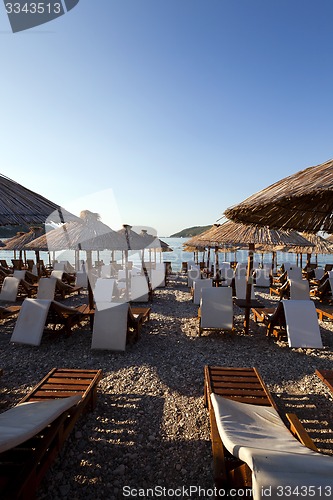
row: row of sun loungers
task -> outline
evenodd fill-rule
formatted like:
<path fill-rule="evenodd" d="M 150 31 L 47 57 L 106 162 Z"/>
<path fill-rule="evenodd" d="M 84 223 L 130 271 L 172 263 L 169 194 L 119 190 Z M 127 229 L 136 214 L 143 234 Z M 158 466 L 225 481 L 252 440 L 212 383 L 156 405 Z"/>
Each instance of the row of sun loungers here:
<path fill-rule="evenodd" d="M 293 490 L 333 488 L 333 458 L 320 453 L 295 414 L 281 415 L 273 397 L 257 369 L 219 366 L 206 366 L 204 370 L 204 403 L 208 409 L 211 437 L 214 481 L 217 488 L 225 492 L 231 489 L 250 489 L 254 499 L 258 500 L 264 496 L 281 497 L 285 486 Z M 102 377 L 102 370 L 54 369 L 13 408 L 0 414 L 0 496 L 4 499 L 33 497 L 44 475 L 58 454 L 78 419 L 87 411 L 96 408 L 98 384 Z M 103 282 L 93 314 L 88 305 L 68 309 L 68 316 L 84 314 L 93 316 L 92 348 L 102 349 L 123 350 L 129 327 L 136 336 L 140 324 L 149 319 L 150 308 L 134 307 L 127 303 L 117 304 L 112 302 L 112 291 Z M 232 330 L 233 325 L 233 296 L 231 287 L 202 286 L 199 300 L 200 334 L 206 329 Z M 312 301 L 283 300 L 275 310 L 253 309 L 255 320 L 267 322 L 268 331 L 284 325 L 289 339 L 293 320 L 300 316 L 304 323 L 296 327 L 303 332 L 310 320 L 305 316 L 309 311 L 317 317 L 317 312 Z M 41 328 L 52 308 L 59 313 L 63 305 L 51 300 L 25 299 L 20 312 L 29 309 L 29 303 L 42 312 L 40 319 Z M 316 370 L 316 374 L 326 385 L 333 393 L 333 370 Z M 35 311 L 29 325 L 29 317 L 20 320 L 26 330 L 34 329 L 39 312 Z M 114 327 L 117 334 L 113 336 L 110 344 L 110 329 Z M 126 323 L 126 335 L 119 335 Z M 315 332 L 319 320 L 310 327 Z M 224 323 L 214 322 L 223 315 Z M 299 308 L 296 312 L 292 309 L 296 302 Z"/>
<path fill-rule="evenodd" d="M 328 489 L 333 487 L 333 461 L 331 457 L 321 454 L 295 414 L 281 416 L 273 397 L 257 369 L 217 366 L 206 366 L 204 370 L 204 403 L 208 409 L 213 461 L 213 473 L 216 489 L 224 492 L 247 489 L 252 490 L 252 495 L 255 500 L 262 498 L 266 494 L 273 498 L 283 497 L 283 491 L 292 491 Z M 0 494 L 3 499 L 33 498 L 43 477 L 59 453 L 78 419 L 87 411 L 92 411 L 96 408 L 98 384 L 102 377 L 102 370 L 58 369 L 54 368 L 14 407 L 0 415 Z M 318 376 L 332 392 L 333 370 L 316 370 Z"/>

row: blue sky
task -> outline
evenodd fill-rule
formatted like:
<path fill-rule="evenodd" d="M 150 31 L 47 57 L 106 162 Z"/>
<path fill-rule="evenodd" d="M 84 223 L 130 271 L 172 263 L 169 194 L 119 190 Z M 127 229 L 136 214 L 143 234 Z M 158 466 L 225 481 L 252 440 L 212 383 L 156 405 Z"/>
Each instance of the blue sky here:
<path fill-rule="evenodd" d="M 77 213 L 84 209 L 100 212 L 103 220 L 116 230 L 123 223 L 154 227 L 160 236 L 167 236 L 186 227 L 211 224 L 221 217 L 225 209 L 285 176 L 332 158 L 333 64 L 333 39 L 331 33 L 333 4 L 330 0 L 123 0 L 80 0 L 77 6 L 65 15 L 40 27 L 12 34 L 4 7 L 0 4 L 1 104 L 0 145 L 1 173 Z"/>

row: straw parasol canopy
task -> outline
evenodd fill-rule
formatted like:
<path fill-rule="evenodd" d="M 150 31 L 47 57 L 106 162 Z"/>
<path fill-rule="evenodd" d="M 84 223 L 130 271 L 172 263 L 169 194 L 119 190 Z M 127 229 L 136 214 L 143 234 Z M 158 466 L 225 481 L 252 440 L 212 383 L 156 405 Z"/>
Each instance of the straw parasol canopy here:
<path fill-rule="evenodd" d="M 125 238 L 126 242 L 127 245 L 126 250 L 130 251 L 133 250 L 133 251 L 140 250 L 144 249 L 146 246 L 145 240 L 143 237 L 133 230 L 131 225 L 127 224 L 123 224 L 123 228 L 116 232 L 124 238 Z"/>
<path fill-rule="evenodd" d="M 301 246 L 312 246 L 308 240 L 295 231 L 276 230 L 265 227 L 251 226 L 230 221 L 227 221 L 222 224 L 217 224 L 207 231 L 196 237 L 196 243 L 201 244 L 219 246 L 228 244 L 232 245 L 239 244 L 257 244 L 274 247 L 279 246 L 292 246 L 296 245 Z M 191 243 L 188 240 L 187 244 Z M 193 245 L 193 240 L 191 244 Z"/>
<path fill-rule="evenodd" d="M 228 218 L 240 223 L 262 225 L 266 225 L 273 228 L 281 228 L 312 232 L 325 231 L 333 234 L 333 159 L 324 163 L 307 168 L 285 178 L 256 193 L 237 205 L 227 209 L 223 214 Z"/>
<path fill-rule="evenodd" d="M 126 242 L 121 236 L 99 220 L 99 214 L 85 210 L 80 212 L 80 217 L 76 221 L 72 221 L 50 231 L 44 235 L 36 239 L 26 246 L 26 250 L 36 250 L 53 251 L 69 249 L 72 250 L 83 250 L 87 251 L 102 250 L 122 250 L 126 248 Z"/>
<path fill-rule="evenodd" d="M 4 250 L 12 250 L 16 251 L 17 250 L 21 251 L 26 249 L 26 245 L 34 240 L 40 236 L 44 233 L 44 228 L 39 226 L 35 227 L 31 227 L 28 232 L 19 232 L 14 236 L 6 241 L 5 245 Z"/>
<path fill-rule="evenodd" d="M 19 225 L 44 224 L 47 220 L 59 223 L 76 219 L 78 218 L 66 210 L 59 205 L 28 189 L 16 182 L 8 178 L 0 173 L 0 225 Z"/>
<path fill-rule="evenodd" d="M 296 247 L 287 251 L 297 253 L 316 254 L 329 254 L 333 253 L 333 242 L 330 242 L 326 239 L 317 234 L 303 232 L 301 235 L 311 242 L 313 246 L 303 247 L 296 246 Z"/>
<path fill-rule="evenodd" d="M 143 242 L 148 250 L 152 249 L 153 250 L 163 252 L 172 252 L 173 250 L 168 244 L 160 239 L 156 236 L 149 234 L 147 229 L 142 229 L 139 235 L 143 240 Z"/>
<path fill-rule="evenodd" d="M 300 246 L 306 244 L 311 246 L 310 242 L 294 231 L 275 230 L 264 227 L 249 226 L 244 224 L 240 224 L 229 220 L 220 225 L 215 224 L 212 228 L 198 236 L 197 241 L 201 241 L 207 243 L 208 241 L 216 247 L 222 244 L 242 244 L 247 243 L 249 247 L 247 278 L 247 282 L 246 301 L 236 301 L 236 303 L 245 309 L 245 322 L 244 320 L 245 333 L 249 332 L 250 308 L 254 306 L 251 300 L 251 274 L 253 267 L 253 253 L 256 244 L 260 244 L 271 245 L 275 247 L 279 245 L 289 246 L 293 245 L 297 242 Z"/>

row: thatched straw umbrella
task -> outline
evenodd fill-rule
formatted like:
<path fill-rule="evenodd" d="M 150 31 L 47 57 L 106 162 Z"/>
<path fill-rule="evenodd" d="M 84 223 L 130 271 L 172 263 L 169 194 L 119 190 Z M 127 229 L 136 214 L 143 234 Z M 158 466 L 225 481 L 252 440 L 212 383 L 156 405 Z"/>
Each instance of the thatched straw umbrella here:
<path fill-rule="evenodd" d="M 57 223 L 64 223 L 64 222 L 77 219 L 78 218 L 57 204 L 30 190 L 18 183 L 0 174 L 0 225 L 21 225 L 28 226 L 34 224 L 44 224 L 47 220 Z"/>
<path fill-rule="evenodd" d="M 28 244 L 40 236 L 44 233 L 44 228 L 39 226 L 34 227 L 30 227 L 29 232 L 19 232 L 13 237 L 7 240 L 5 245 L 4 250 L 11 250 L 15 252 L 18 251 L 20 252 L 20 259 L 22 259 L 22 252 L 23 250 L 25 255 L 26 245 Z M 36 250 L 36 260 L 38 263 L 39 257 L 39 252 L 40 251 Z"/>
<path fill-rule="evenodd" d="M 266 225 L 273 228 L 284 228 L 316 233 L 321 230 L 333 234 L 333 159 L 322 164 L 305 169 L 285 178 L 256 193 L 237 205 L 227 209 L 224 214 L 228 218 L 241 223 L 249 224 Z"/>
<path fill-rule="evenodd" d="M 296 253 L 301 255 L 301 266 L 302 264 L 302 253 L 307 254 L 307 265 L 309 265 L 311 260 L 311 255 L 314 254 L 316 255 L 316 262 L 318 254 L 333 254 L 333 242 L 331 242 L 317 234 L 303 232 L 301 235 L 311 242 L 313 246 L 305 247 L 300 247 L 296 246 L 287 250 L 289 252 Z"/>
<path fill-rule="evenodd" d="M 264 227 L 249 226 L 231 221 L 227 221 L 220 225 L 215 225 L 208 231 L 198 236 L 197 241 L 205 242 L 209 241 L 217 247 L 222 244 L 243 244 L 245 243 L 249 245 L 249 251 L 247 275 L 247 290 L 245 303 L 238 301 L 238 305 L 245 308 L 245 333 L 249 332 L 249 324 L 250 308 L 254 306 L 250 299 L 252 282 L 251 274 L 253 267 L 253 253 L 255 249 L 255 244 L 259 244 L 270 245 L 275 248 L 278 245 L 290 246 L 295 244 L 312 246 L 310 242 L 294 231 L 275 230 Z"/>
<path fill-rule="evenodd" d="M 172 252 L 173 250 L 168 244 L 160 239 L 156 236 L 149 234 L 147 229 L 141 229 L 139 235 L 142 239 L 145 246 L 142 252 L 142 259 L 144 262 L 144 250 L 147 249 L 149 253 L 150 259 L 151 261 L 151 253 L 153 250 L 155 258 L 156 263 L 156 252 L 160 252 L 160 261 L 162 252 Z"/>
<path fill-rule="evenodd" d="M 67 249 L 74 250 L 83 250 L 89 252 L 97 250 L 124 250 L 126 246 L 125 240 L 115 231 L 100 221 L 98 214 L 86 210 L 80 212 L 80 217 L 76 221 L 72 221 L 48 232 L 44 235 L 31 242 L 26 248 L 29 249 L 35 249 L 55 251 Z"/>
<path fill-rule="evenodd" d="M 88 275 L 92 267 L 92 251 L 105 250 L 123 250 L 127 248 L 126 243 L 123 237 L 99 220 L 99 215 L 86 210 L 80 213 L 80 219 L 66 223 L 58 228 L 51 231 L 33 241 L 25 247 L 28 249 L 43 249 L 47 248 L 49 251 L 66 250 L 64 249 L 74 250 L 78 253 L 81 249 L 87 252 L 87 259 Z M 89 285 L 89 298 L 91 307 L 93 307 L 93 299 Z"/>

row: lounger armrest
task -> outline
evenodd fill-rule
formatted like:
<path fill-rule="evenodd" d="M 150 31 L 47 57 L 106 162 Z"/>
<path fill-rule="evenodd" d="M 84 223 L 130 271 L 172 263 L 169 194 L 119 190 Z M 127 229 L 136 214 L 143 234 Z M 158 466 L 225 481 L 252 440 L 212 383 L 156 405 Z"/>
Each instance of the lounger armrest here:
<path fill-rule="evenodd" d="M 291 432 L 301 443 L 309 448 L 314 451 L 318 452 L 318 449 L 307 432 L 295 413 L 287 413 L 286 416 L 290 424 L 290 430 Z"/>

